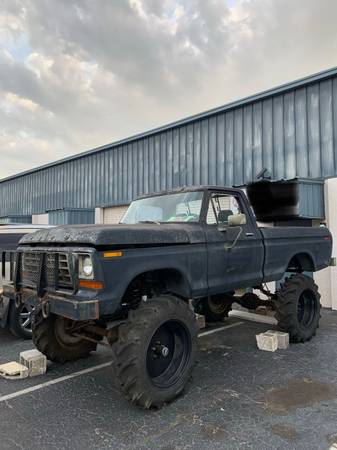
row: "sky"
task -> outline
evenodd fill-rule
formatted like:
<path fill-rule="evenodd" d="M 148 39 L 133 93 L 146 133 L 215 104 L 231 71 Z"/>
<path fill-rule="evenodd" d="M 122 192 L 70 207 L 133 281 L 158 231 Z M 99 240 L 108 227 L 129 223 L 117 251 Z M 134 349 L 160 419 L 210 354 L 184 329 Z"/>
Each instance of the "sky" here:
<path fill-rule="evenodd" d="M 7 176 L 151 129 L 185 117 L 314 73 L 337 66 L 337 0 L 50 0 L 0 0 L 0 179 Z"/>

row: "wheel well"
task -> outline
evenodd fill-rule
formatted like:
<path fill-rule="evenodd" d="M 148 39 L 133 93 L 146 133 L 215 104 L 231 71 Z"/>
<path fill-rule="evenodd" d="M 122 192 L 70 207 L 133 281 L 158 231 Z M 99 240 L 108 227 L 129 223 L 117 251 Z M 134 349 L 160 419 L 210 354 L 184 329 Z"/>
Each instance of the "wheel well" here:
<path fill-rule="evenodd" d="M 123 296 L 122 302 L 136 304 L 140 301 L 143 295 L 150 297 L 156 296 L 162 293 L 169 292 L 187 300 L 190 296 L 190 287 L 188 282 L 182 273 L 175 269 L 171 269 L 160 269 L 141 273 L 131 280 Z"/>
<path fill-rule="evenodd" d="M 292 258 L 289 263 L 287 268 L 287 272 L 295 272 L 297 273 L 305 271 L 312 272 L 316 269 L 315 268 L 312 258 L 309 254 L 305 253 L 299 253 L 292 257 Z"/>

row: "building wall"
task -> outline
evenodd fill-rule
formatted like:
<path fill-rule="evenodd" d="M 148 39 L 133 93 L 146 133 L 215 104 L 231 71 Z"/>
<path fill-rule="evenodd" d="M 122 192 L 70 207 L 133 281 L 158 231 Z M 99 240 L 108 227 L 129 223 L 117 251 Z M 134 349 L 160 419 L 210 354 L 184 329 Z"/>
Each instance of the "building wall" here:
<path fill-rule="evenodd" d="M 96 208 L 95 211 L 95 223 L 98 224 L 118 224 L 121 220 L 125 213 L 128 207 L 128 205 L 122 205 L 124 206 L 120 206 L 101 208 Z"/>
<path fill-rule="evenodd" d="M 226 106 L 96 150 L 0 182 L 0 217 L 12 214 L 40 214 L 46 211 L 64 208 L 90 208 L 126 204 L 139 194 L 186 185 L 212 184 L 232 186 L 252 180 L 262 168 L 266 167 L 274 178 L 291 178 L 295 176 L 310 178 L 325 178 L 337 175 L 337 68 Z"/>
<path fill-rule="evenodd" d="M 47 213 L 43 214 L 37 214 L 32 216 L 32 224 L 37 225 L 48 225 L 49 223 L 49 214 Z"/>
<path fill-rule="evenodd" d="M 314 274 L 314 278 L 319 287 L 321 295 L 321 302 L 324 307 L 328 307 L 337 310 L 337 267 L 329 267 Z M 331 179 L 325 181 L 325 201 L 326 219 L 327 225 L 331 232 L 333 237 L 333 249 L 332 256 L 336 258 L 337 240 L 337 210 L 336 206 L 337 192 L 337 178 Z"/>
<path fill-rule="evenodd" d="M 50 211 L 48 215 L 48 221 L 50 225 L 56 225 L 77 224 L 95 224 L 95 209 L 60 209 L 62 210 Z"/>

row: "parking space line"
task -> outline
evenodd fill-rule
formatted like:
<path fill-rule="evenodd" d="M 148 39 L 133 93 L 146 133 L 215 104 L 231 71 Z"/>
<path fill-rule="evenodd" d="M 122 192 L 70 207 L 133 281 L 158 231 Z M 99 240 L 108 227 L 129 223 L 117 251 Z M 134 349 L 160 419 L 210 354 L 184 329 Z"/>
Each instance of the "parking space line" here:
<path fill-rule="evenodd" d="M 108 362 L 78 371 L 71 374 L 60 377 L 28 388 L 2 396 L 0 398 L 0 403 L 5 402 L 12 399 L 23 396 L 44 388 L 55 385 L 62 382 L 79 377 L 79 376 L 91 373 L 98 370 L 111 366 L 112 362 Z M 202 337 L 208 335 L 238 326 L 245 322 L 236 322 L 236 323 L 206 331 L 199 334 L 198 337 Z"/>
<path fill-rule="evenodd" d="M 0 398 L 0 402 L 4 402 L 12 399 L 18 397 L 22 396 L 41 389 L 46 387 L 60 383 L 80 376 L 86 374 L 108 367 L 113 363 L 109 362 L 95 366 L 61 377 L 27 388 L 10 394 L 5 395 Z"/>
<path fill-rule="evenodd" d="M 232 324 L 218 328 L 207 331 L 204 332 L 199 334 L 198 337 L 201 337 L 215 333 L 223 330 L 235 327 L 240 325 L 244 323 L 245 322 L 237 322 Z"/>

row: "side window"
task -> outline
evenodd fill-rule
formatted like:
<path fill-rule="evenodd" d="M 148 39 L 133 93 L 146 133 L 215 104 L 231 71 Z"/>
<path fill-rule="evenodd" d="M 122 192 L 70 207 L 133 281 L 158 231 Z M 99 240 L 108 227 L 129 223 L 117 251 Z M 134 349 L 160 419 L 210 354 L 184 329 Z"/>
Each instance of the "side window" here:
<path fill-rule="evenodd" d="M 226 225 L 228 222 L 228 216 L 237 214 L 242 212 L 239 202 L 238 198 L 236 196 L 223 194 L 213 194 L 210 200 L 208 209 L 207 218 L 207 224 L 215 224 L 220 223 Z"/>

